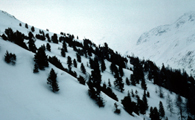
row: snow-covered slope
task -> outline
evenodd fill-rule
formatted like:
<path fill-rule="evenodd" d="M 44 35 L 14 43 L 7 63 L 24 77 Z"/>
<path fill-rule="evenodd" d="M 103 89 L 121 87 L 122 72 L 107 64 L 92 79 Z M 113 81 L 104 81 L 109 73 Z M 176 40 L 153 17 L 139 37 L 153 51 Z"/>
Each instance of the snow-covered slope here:
<path fill-rule="evenodd" d="M 99 108 L 92 99 L 88 95 L 88 85 L 81 85 L 76 78 L 50 64 L 48 68 L 37 73 L 33 73 L 34 65 L 34 53 L 33 53 L 22 48 L 15 44 L 8 41 L 4 41 L 0 36 L 0 97 L 1 95 L 0 104 L 0 119 L 5 120 L 11 120 L 15 119 L 20 120 L 35 120 L 33 119 L 42 120 L 110 120 L 136 120 L 149 119 L 149 109 L 147 110 L 145 115 L 136 115 L 134 112 L 134 117 L 130 115 L 124 110 L 121 100 L 127 95 L 128 91 L 138 91 L 137 95 L 142 98 L 144 90 L 142 89 L 140 84 L 135 86 L 131 85 L 129 86 L 125 84 L 124 87 L 124 92 L 122 93 L 116 90 L 113 83 L 115 79 L 110 70 L 110 62 L 105 59 L 106 69 L 102 74 L 102 83 L 108 83 L 109 78 L 112 85 L 111 89 L 118 96 L 119 101 L 115 101 L 102 92 L 101 91 L 101 95 L 105 103 L 105 107 Z M 28 29 L 24 27 L 24 23 L 21 22 L 15 18 L 5 12 L 0 11 L 0 18 L 3 22 L 0 21 L 0 35 L 3 35 L 4 29 L 9 27 L 13 29 L 13 32 L 17 30 L 25 34 L 26 34 L 30 31 L 31 25 Z M 67 61 L 67 56 L 69 56 L 73 59 L 76 59 L 76 53 L 73 48 L 68 46 L 68 51 L 65 58 L 60 55 L 60 48 L 62 47 L 62 43 L 57 44 L 53 43 L 50 43 L 51 47 L 51 52 L 46 51 L 47 56 L 56 56 L 62 63 L 63 67 L 68 68 Z M 160 100 L 166 107 L 166 99 L 164 98 L 160 98 L 156 92 L 159 86 L 153 84 L 151 81 L 146 80 L 147 86 L 148 87 L 147 91 L 150 92 L 150 97 L 146 99 L 148 99 L 148 107 L 158 107 Z M 47 84 L 47 80 L 49 73 L 52 68 L 54 69 L 57 74 L 57 79 L 59 86 L 60 91 L 56 93 L 52 92 Z M 16 54 L 17 59 L 15 65 L 7 64 L 4 60 L 4 56 L 7 51 Z M 88 57 L 81 56 L 82 61 L 88 73 L 91 73 L 92 69 L 88 65 L 89 61 Z M 165 116 L 167 116 L 170 120 L 174 120 L 178 118 L 177 109 L 178 108 L 174 107 L 174 113 L 171 117 L 169 112 L 165 110 Z M 78 77 L 80 75 L 86 77 L 86 75 L 82 73 L 80 68 L 81 64 L 79 61 L 77 67 L 72 67 L 72 70 L 76 72 Z M 129 78 L 132 73 L 129 69 L 123 69 L 124 73 L 123 80 L 124 82 L 126 78 Z M 44 44 L 45 46 L 49 41 L 43 41 L 36 39 L 35 45 L 39 47 Z M 118 115 L 114 113 L 114 103 L 118 103 L 121 113 Z M 174 101 L 175 95 L 174 93 L 170 94 L 168 90 L 163 89 L 163 93 L 165 97 L 169 94 Z M 35 31 L 33 34 L 39 33 L 39 29 L 35 27 Z M 127 68 L 132 68 L 132 66 L 128 60 Z M 42 30 L 46 33 L 53 34 L 47 31 Z M 136 101 L 136 97 L 132 98 L 133 101 Z M 20 22 L 23 26 L 18 26 Z M 81 42 L 83 40 L 78 40 Z"/>
<path fill-rule="evenodd" d="M 156 63 L 161 66 L 163 62 L 164 64 L 174 68 L 184 69 L 189 73 L 195 72 L 194 68 L 195 66 L 195 51 L 194 53 L 195 47 L 194 48 L 195 42 L 195 12 L 189 12 L 180 17 L 177 21 L 173 23 L 173 24 L 160 26 L 153 29 L 141 35 L 141 37 L 139 38 L 135 47 L 130 50 L 129 53 L 133 53 L 137 56 L 147 59 L 150 59 L 156 62 Z"/>

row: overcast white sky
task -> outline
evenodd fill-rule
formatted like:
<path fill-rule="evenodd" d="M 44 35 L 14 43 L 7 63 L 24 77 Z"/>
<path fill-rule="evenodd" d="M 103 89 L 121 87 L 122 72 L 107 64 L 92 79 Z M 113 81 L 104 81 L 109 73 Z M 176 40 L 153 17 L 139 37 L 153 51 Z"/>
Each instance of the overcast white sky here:
<path fill-rule="evenodd" d="M 187 12 L 195 11 L 195 0 L 0 0 L 0 9 L 9 13 L 13 15 L 18 19 L 33 26 L 44 29 L 48 28 L 50 31 L 59 33 L 62 31 L 66 33 L 71 33 L 76 36 L 78 35 L 80 39 L 88 38 L 98 44 L 106 42 L 108 43 L 110 47 L 114 49 L 123 53 L 129 49 L 135 43 L 142 33 L 160 25 L 170 24 L 177 20 L 180 16 Z"/>

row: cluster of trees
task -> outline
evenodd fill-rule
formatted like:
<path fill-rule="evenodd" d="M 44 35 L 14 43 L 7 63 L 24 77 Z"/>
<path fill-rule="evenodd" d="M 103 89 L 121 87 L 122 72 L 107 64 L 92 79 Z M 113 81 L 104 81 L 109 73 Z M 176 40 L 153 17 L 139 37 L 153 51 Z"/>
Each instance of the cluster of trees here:
<path fill-rule="evenodd" d="M 14 65 L 15 65 L 16 59 L 16 55 L 12 53 L 9 53 L 7 50 L 4 57 L 4 59 L 6 63 L 10 63 Z"/>
<path fill-rule="evenodd" d="M 14 31 L 10 28 L 7 29 L 5 29 L 5 34 L 2 35 L 2 38 L 5 40 L 9 40 L 7 41 L 13 42 L 18 45 L 22 47 L 23 48 L 28 50 L 28 49 L 25 43 L 24 44 L 24 39 L 25 39 L 29 38 L 17 30 L 16 32 L 12 32 Z"/>

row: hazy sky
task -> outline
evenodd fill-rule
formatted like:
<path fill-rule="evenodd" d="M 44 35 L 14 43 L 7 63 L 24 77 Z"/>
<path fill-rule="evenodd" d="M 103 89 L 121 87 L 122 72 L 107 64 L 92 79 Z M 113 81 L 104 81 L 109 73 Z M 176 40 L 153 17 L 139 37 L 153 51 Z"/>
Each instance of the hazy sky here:
<path fill-rule="evenodd" d="M 131 47 L 135 43 L 142 33 L 160 25 L 170 24 L 177 20 L 180 16 L 187 12 L 195 11 L 195 0 L 0 0 L 0 9 L 9 13 L 13 15 L 18 19 L 33 26 L 44 29 L 48 28 L 50 31 L 59 33 L 62 31 L 66 33 L 70 33 L 76 36 L 78 35 L 80 39 L 88 38 L 98 44 L 102 43 L 107 42 L 111 48 L 118 50 L 123 53 Z"/>

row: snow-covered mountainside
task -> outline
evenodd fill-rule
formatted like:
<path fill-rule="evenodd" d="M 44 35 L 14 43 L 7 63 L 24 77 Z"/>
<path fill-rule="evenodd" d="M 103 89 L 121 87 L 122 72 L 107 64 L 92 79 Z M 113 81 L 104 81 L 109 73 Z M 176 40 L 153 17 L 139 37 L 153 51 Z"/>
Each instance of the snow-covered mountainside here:
<path fill-rule="evenodd" d="M 195 71 L 194 69 L 195 65 L 195 46 L 194 48 L 195 42 L 195 12 L 189 12 L 180 17 L 177 21 L 172 24 L 160 26 L 153 29 L 141 35 L 141 36 L 138 40 L 136 45 L 135 46 L 130 52 L 134 53 L 137 56 L 141 57 L 145 59 L 150 59 L 154 61 L 159 65 L 161 66 L 163 62 L 166 66 L 168 65 L 171 67 L 179 69 L 184 69 L 189 73 L 194 73 Z"/>
<path fill-rule="evenodd" d="M 109 48 L 108 45 L 98 46 L 93 43 L 88 39 L 82 40 L 77 39 L 70 34 L 61 33 L 61 34 L 52 33 L 47 30 L 43 30 L 29 25 L 18 20 L 14 17 L 5 12 L 0 11 L 0 97 L 0 119 L 3 120 L 52 120 L 125 120 L 151 120 L 165 119 L 174 120 L 179 118 L 180 116 L 185 117 L 191 116 L 185 109 L 187 97 L 191 100 L 195 99 L 184 94 L 187 93 L 194 94 L 190 90 L 195 88 L 192 86 L 188 90 L 188 86 L 194 85 L 193 78 L 183 73 L 173 72 L 167 68 L 160 69 L 155 66 L 152 61 L 145 62 L 133 57 L 123 57 Z M 181 91 L 177 88 L 185 87 L 180 84 L 187 86 Z M 183 79 L 173 78 L 178 75 Z M 138 44 L 143 44 L 141 38 Z M 163 81 L 158 77 L 163 75 Z M 194 105 L 192 101 L 187 105 Z M 51 74 L 52 69 L 54 70 L 54 74 Z M 57 86 L 59 87 L 59 91 L 56 90 Z M 175 79 L 178 81 L 175 85 Z M 175 98 L 181 98 L 179 101 Z M 168 76 L 168 73 L 173 76 Z M 181 96 L 176 94 L 177 93 L 181 94 Z"/>

